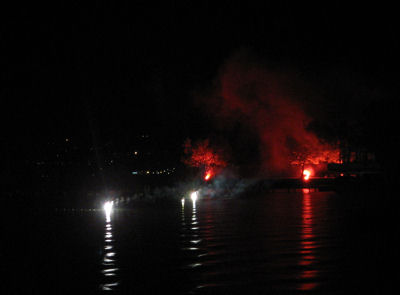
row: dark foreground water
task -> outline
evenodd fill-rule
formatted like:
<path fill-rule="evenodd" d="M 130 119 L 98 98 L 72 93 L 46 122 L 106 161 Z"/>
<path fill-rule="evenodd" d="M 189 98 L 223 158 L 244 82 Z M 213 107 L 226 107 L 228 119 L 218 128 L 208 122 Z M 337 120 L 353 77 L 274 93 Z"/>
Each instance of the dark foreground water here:
<path fill-rule="evenodd" d="M 154 206 L 138 205 L 115 211 L 108 223 L 102 210 L 67 211 L 59 210 L 25 210 L 11 214 L 3 224 L 1 256 L 2 266 L 1 288 L 4 294 L 38 294 L 44 292 L 76 294 L 83 293 L 90 294 L 111 290 L 125 294 L 221 294 L 389 294 L 397 284 L 398 270 L 390 268 L 397 265 L 397 246 L 393 243 L 397 226 L 389 224 L 384 212 L 369 199 L 368 203 L 361 197 L 344 196 L 326 192 L 299 192 L 266 194 L 247 199 L 199 199 L 195 204 L 188 198 L 183 206 L 179 200 L 174 204 Z"/>

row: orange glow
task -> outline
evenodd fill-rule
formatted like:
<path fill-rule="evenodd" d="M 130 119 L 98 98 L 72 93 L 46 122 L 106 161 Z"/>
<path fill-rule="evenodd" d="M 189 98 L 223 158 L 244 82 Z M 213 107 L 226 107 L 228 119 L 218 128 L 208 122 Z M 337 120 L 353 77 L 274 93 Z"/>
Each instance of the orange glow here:
<path fill-rule="evenodd" d="M 306 169 L 306 170 L 303 171 L 303 179 L 306 181 L 308 181 L 311 175 L 311 171 Z"/>
<path fill-rule="evenodd" d="M 210 180 L 212 175 L 211 172 L 207 172 L 205 176 L 204 177 L 205 182 L 206 181 Z"/>

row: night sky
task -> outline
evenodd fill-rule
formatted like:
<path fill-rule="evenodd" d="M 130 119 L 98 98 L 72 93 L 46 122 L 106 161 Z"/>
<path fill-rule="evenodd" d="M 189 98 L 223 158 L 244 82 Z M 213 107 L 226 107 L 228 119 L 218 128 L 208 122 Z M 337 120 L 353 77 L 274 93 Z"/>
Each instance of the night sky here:
<path fill-rule="evenodd" d="M 4 225 L 1 262 L 6 261 L 2 282 L 16 290 L 89 287 L 98 282 L 121 282 L 122 290 L 168 290 L 172 287 L 197 293 L 218 290 L 261 290 L 290 292 L 294 286 L 302 283 L 299 292 L 311 289 L 347 291 L 346 281 L 356 290 L 390 289 L 398 268 L 398 201 L 400 136 L 399 93 L 399 9 L 376 1 L 372 4 L 325 1 L 312 5 L 262 1 L 168 1 L 56 0 L 47 3 L 16 1 L 0 5 L 0 120 L 1 170 L 0 201 Z M 336 151 L 337 161 L 321 160 L 309 169 L 310 182 L 303 176 L 311 153 L 321 147 Z M 100 208 L 105 200 L 114 200 L 118 208 L 115 221 L 106 223 L 104 243 L 102 238 L 104 222 Z M 215 203 L 192 203 L 188 195 L 193 192 L 206 199 L 216 196 L 224 198 Z M 342 161 L 342 150 L 364 155 L 363 161 Z M 201 143 L 208 143 L 197 164 L 190 161 Z M 297 153 L 304 157 L 296 162 L 289 158 Z M 187 205 L 179 205 L 182 197 Z"/>
<path fill-rule="evenodd" d="M 374 93 L 375 97 L 389 97 L 390 106 L 386 108 L 393 112 L 392 104 L 396 99 L 398 52 L 395 10 L 390 7 L 325 5 L 311 6 L 234 4 L 230 1 L 177 4 L 172 2 L 162 4 L 134 1 L 127 3 L 100 1 L 89 4 L 80 1 L 61 4 L 57 1 L 49 6 L 36 3 L 29 6 L 18 5 L 1 11 L 1 89 L 3 121 L 3 145 L 10 150 L 25 150 L 54 139 L 70 138 L 91 145 L 94 133 L 100 142 L 116 141 L 126 145 L 139 133 L 149 133 L 179 148 L 186 137 L 203 137 L 214 132 L 213 110 L 204 108 L 197 98 L 212 88 L 224 62 L 239 51 L 244 51 L 255 59 L 276 69 L 293 72 L 305 79 L 333 105 L 342 103 L 341 93 L 359 91 Z"/>

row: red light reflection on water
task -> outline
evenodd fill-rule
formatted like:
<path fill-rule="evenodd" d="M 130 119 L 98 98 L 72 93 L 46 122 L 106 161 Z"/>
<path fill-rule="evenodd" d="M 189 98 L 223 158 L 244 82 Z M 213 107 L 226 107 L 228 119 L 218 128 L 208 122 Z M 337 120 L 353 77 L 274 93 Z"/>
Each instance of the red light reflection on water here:
<path fill-rule="evenodd" d="M 316 288 L 318 284 L 316 283 L 304 283 L 297 289 L 304 291 L 312 290 Z"/>
<path fill-rule="evenodd" d="M 303 189 L 302 212 L 301 237 L 300 253 L 301 257 L 299 265 L 305 269 L 300 273 L 300 278 L 302 281 L 298 289 L 301 290 L 311 290 L 317 287 L 318 283 L 314 281 L 318 276 L 318 270 L 313 269 L 313 265 L 316 263 L 315 248 L 317 247 L 315 239 L 315 235 L 313 231 L 313 214 L 312 197 L 308 189 Z"/>

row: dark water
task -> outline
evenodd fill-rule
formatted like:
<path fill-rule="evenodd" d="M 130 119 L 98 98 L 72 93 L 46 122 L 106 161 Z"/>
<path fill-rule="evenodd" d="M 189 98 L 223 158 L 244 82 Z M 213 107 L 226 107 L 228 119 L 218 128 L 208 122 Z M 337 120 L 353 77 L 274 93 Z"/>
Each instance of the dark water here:
<path fill-rule="evenodd" d="M 338 294 L 363 293 L 380 294 L 387 293 L 397 282 L 398 270 L 389 268 L 397 262 L 397 249 L 392 242 L 397 234 L 395 228 L 388 225 L 384 213 L 372 202 L 359 197 L 343 196 L 327 192 L 269 193 L 248 199 L 199 199 L 195 205 L 188 198 L 183 207 L 180 203 L 158 206 L 138 205 L 128 209 L 116 209 L 108 223 L 103 210 L 65 211 L 28 210 L 10 215 L 3 225 L 8 225 L 3 233 L 1 257 L 3 267 L 2 294 L 29 294 L 50 291 L 54 294 L 65 293 L 84 293 L 89 294 L 111 290 L 125 294 L 161 294 L 169 292 L 177 294 Z"/>

